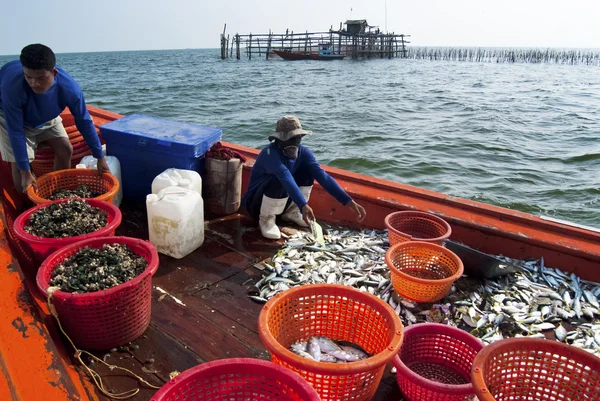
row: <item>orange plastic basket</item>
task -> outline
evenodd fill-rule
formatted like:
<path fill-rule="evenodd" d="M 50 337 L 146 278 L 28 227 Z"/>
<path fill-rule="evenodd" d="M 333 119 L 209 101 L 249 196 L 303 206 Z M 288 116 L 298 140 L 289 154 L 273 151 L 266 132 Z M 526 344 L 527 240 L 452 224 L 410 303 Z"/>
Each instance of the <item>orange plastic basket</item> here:
<path fill-rule="evenodd" d="M 395 290 L 399 295 L 417 302 L 435 302 L 445 297 L 450 291 L 454 281 L 462 275 L 464 270 L 463 264 L 459 257 L 451 251 L 441 246 L 432 243 L 416 241 L 409 241 L 396 244 L 386 251 L 386 262 L 390 270 L 392 284 Z"/>
<path fill-rule="evenodd" d="M 273 362 L 293 370 L 306 379 L 317 391 L 322 400 L 339 401 L 365 401 L 373 398 L 382 377 L 386 364 L 390 362 L 398 352 L 402 343 L 404 330 L 401 321 L 392 308 L 380 299 L 366 292 L 361 292 L 351 287 L 339 285 L 315 284 L 301 286 L 281 292 L 264 305 L 259 318 L 259 335 L 266 348 L 270 351 Z M 313 336 L 324 336 L 333 340 L 342 340 L 351 342 L 360 346 L 373 356 L 365 360 L 340 364 L 311 361 L 295 354 L 288 349 L 291 344 L 300 340 L 307 340 Z"/>
<path fill-rule="evenodd" d="M 475 358 L 471 375 L 476 395 L 480 401 L 534 400 L 539 401 L 570 400 L 600 400 L 600 358 L 576 347 L 545 339 L 512 338 L 495 342 L 485 347 Z"/>
<path fill-rule="evenodd" d="M 418 241 L 431 242 L 442 246 L 444 240 L 450 237 L 451 233 L 451 227 L 446 221 L 432 214 L 418 211 L 399 211 L 387 215 L 385 219 L 385 225 L 388 230 L 388 237 L 390 245 L 411 240 Z"/>
<path fill-rule="evenodd" d="M 119 183 L 116 177 L 109 173 L 105 173 L 99 176 L 97 170 L 85 169 L 68 169 L 49 173 L 44 175 L 37 180 L 37 190 L 31 186 L 27 192 L 29 199 L 36 204 L 48 203 L 53 192 L 59 189 L 66 189 L 70 190 L 75 189 L 81 185 L 86 185 L 90 190 L 102 194 L 94 199 L 111 202 L 119 189 Z"/>

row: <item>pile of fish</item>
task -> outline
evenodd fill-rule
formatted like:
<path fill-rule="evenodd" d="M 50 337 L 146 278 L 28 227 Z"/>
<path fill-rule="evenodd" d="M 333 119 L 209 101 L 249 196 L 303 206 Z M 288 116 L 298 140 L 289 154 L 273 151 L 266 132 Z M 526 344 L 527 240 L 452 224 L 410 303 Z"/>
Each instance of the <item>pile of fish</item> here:
<path fill-rule="evenodd" d="M 342 341 L 335 342 L 323 336 L 314 336 L 305 341 L 295 341 L 290 347 L 291 351 L 302 357 L 319 362 L 342 363 L 359 361 L 371 357 L 367 352 L 355 344 Z"/>
<path fill-rule="evenodd" d="M 265 274 L 255 285 L 257 289 L 248 295 L 255 301 L 263 303 L 281 291 L 304 284 L 323 283 L 348 285 L 377 296 L 389 304 L 401 318 L 405 326 L 422 322 L 436 322 L 448 324 L 468 331 L 486 343 L 510 337 L 539 337 L 552 338 L 586 350 L 600 356 L 600 284 L 582 280 L 575 275 L 545 266 L 543 259 L 524 261 L 498 256 L 517 268 L 517 272 L 492 280 L 481 280 L 465 276 L 456 281 L 449 295 L 437 304 L 416 303 L 396 295 L 389 278 L 389 271 L 385 262 L 385 253 L 389 246 L 386 232 L 375 230 L 358 231 L 333 229 L 324 236 L 325 247 L 318 244 L 309 232 L 299 232 L 291 236 L 269 263 L 263 263 Z"/>
<path fill-rule="evenodd" d="M 325 237 L 325 248 L 318 244 L 310 233 L 302 232 L 296 233 L 285 243 L 283 247 L 272 259 L 271 263 L 262 263 L 267 274 L 255 284 L 258 290 L 250 294 L 250 298 L 257 302 L 265 302 L 278 293 L 299 285 L 320 283 L 337 284 L 352 286 L 379 296 L 389 293 L 392 288 L 385 259 L 386 250 L 389 246 L 386 232 L 374 230 L 357 232 L 348 230 L 331 230 Z"/>

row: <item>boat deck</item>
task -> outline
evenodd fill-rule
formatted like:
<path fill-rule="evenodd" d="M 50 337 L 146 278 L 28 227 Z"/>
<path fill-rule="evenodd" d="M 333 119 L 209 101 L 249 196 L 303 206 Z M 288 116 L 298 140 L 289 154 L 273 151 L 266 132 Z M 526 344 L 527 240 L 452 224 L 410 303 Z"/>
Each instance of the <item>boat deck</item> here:
<path fill-rule="evenodd" d="M 263 273 L 253 265 L 270 257 L 279 249 L 281 242 L 264 240 L 258 230 L 249 218 L 239 214 L 206 221 L 205 240 L 201 248 L 181 260 L 160 255 L 160 266 L 153 279 L 152 319 L 148 330 L 130 345 L 115 352 L 102 352 L 95 354 L 101 358 L 108 354 L 106 362 L 129 369 L 156 386 L 162 386 L 169 378 L 169 374 L 174 371 L 181 372 L 203 362 L 225 358 L 242 357 L 270 359 L 258 336 L 258 317 L 262 306 L 249 299 L 247 293 Z M 145 210 L 142 206 L 122 204 L 123 221 L 116 234 L 144 238 L 148 238 Z M 111 372 L 106 366 L 96 363 L 93 367 L 102 377 L 106 388 L 119 393 L 139 386 L 136 380 L 116 370 Z M 391 364 L 387 370 L 375 400 L 397 400 L 401 398 L 394 375 L 390 374 Z M 110 399 L 96 390 L 85 370 L 72 357 L 71 361 L 81 376 L 90 398 L 105 401 Z M 156 390 L 142 385 L 139 393 L 130 399 L 136 401 L 149 400 Z M 23 269 L 24 273 L 30 281 L 33 273 Z M 285 228 L 284 232 L 291 234 L 294 230 Z M 69 348 L 63 337 L 63 346 Z M 73 354 L 72 350 L 66 349 L 69 355 Z"/>
<path fill-rule="evenodd" d="M 113 362 L 130 368 L 145 377 L 151 377 L 155 385 L 162 385 L 169 377 L 169 373 L 175 370 L 182 371 L 203 362 L 224 358 L 245 357 L 270 359 L 258 336 L 258 316 L 263 306 L 249 299 L 247 293 L 263 274 L 254 265 L 277 252 L 282 242 L 264 240 L 259 231 L 249 218 L 239 214 L 223 217 L 212 219 L 206 222 L 205 241 L 201 248 L 185 258 L 179 260 L 161 255 L 160 267 L 153 279 L 153 298 L 152 321 L 146 333 L 133 343 L 140 346 L 138 350 L 112 353 L 107 362 Z M 122 209 L 124 218 L 118 234 L 134 236 L 147 239 L 146 217 L 141 208 L 124 205 Z M 394 381 L 395 377 L 391 374 L 382 384 L 377 400 L 398 400 L 400 396 Z M 111 376 L 106 382 L 122 391 L 135 384 L 132 380 Z M 133 400 L 148 400 L 155 390 L 143 388 Z M 156 373 L 146 375 L 142 368 Z M 292 229 L 284 229 L 289 234 L 293 233 Z"/>

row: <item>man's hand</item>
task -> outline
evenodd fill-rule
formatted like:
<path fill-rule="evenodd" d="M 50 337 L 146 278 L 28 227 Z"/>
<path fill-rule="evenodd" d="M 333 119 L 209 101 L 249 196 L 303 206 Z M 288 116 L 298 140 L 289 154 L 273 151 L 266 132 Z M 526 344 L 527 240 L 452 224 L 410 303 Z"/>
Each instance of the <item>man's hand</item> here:
<path fill-rule="evenodd" d="M 106 161 L 106 158 L 100 158 L 102 159 L 97 159 L 97 170 L 99 175 L 101 175 L 106 172 L 106 173 L 110 173 L 110 171 L 108 165 Z"/>
<path fill-rule="evenodd" d="M 360 224 L 364 220 L 366 216 L 366 212 L 364 208 L 364 207 L 352 200 L 351 201 L 348 205 L 357 216 L 357 220 Z"/>
<path fill-rule="evenodd" d="M 313 211 L 307 203 L 302 209 L 302 216 L 304 221 L 310 226 L 311 221 L 316 221 L 315 216 Z"/>
<path fill-rule="evenodd" d="M 26 193 L 29 187 L 33 186 L 36 190 L 37 188 L 37 184 L 36 179 L 31 170 L 21 170 L 21 186 L 23 193 Z"/>

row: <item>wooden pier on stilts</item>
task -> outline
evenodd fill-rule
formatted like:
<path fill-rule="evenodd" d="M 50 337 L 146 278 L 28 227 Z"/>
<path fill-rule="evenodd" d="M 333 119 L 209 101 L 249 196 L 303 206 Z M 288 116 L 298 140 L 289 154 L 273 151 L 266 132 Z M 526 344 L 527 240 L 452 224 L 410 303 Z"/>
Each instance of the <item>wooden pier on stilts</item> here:
<path fill-rule="evenodd" d="M 254 57 L 268 59 L 272 57 L 279 58 L 273 51 L 282 51 L 303 54 L 309 54 L 318 52 L 319 46 L 328 45 L 334 54 L 343 55 L 351 59 L 368 58 L 406 58 L 408 51 L 407 46 L 410 42 L 406 40 L 411 35 L 381 32 L 378 27 L 368 25 L 366 20 L 349 20 L 340 24 L 339 30 L 333 30 L 333 25 L 328 32 L 295 32 L 287 30 L 283 33 L 276 33 L 254 34 L 241 35 L 236 33 L 230 40 L 230 35 L 226 34 L 226 23 L 221 37 L 221 59 L 234 58 L 240 60 L 243 53 L 249 61 Z"/>

